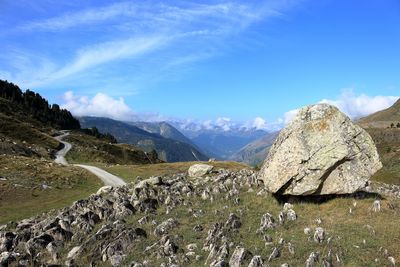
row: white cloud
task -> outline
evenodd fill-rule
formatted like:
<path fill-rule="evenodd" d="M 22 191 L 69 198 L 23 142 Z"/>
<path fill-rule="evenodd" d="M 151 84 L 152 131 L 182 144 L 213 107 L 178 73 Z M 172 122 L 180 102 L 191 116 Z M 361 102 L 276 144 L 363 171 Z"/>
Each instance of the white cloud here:
<path fill-rule="evenodd" d="M 245 124 L 247 127 L 248 128 L 254 128 L 258 130 L 268 130 L 269 125 L 265 122 L 267 121 L 261 117 L 256 117 L 251 123 L 250 125 L 246 123 Z M 249 127 L 247 126 L 251 126 Z"/>
<path fill-rule="evenodd" d="M 323 103 L 327 103 L 333 105 L 337 107 L 351 118 L 354 119 L 366 116 L 373 113 L 387 108 L 394 104 L 395 101 L 399 99 L 399 96 L 369 96 L 364 94 L 356 95 L 352 89 L 345 89 L 342 93 L 336 100 L 324 99 L 319 102 Z"/>
<path fill-rule="evenodd" d="M 288 124 L 297 114 L 299 110 L 300 109 L 295 109 L 291 110 L 287 112 L 285 112 L 283 116 L 283 120 L 279 120 L 284 124 Z"/>
<path fill-rule="evenodd" d="M 337 99 L 334 100 L 330 99 L 323 99 L 318 103 L 325 103 L 330 104 L 336 106 L 340 110 L 347 115 L 352 119 L 357 119 L 369 115 L 373 113 L 387 108 L 394 104 L 399 98 L 399 96 L 369 96 L 365 94 L 360 94 L 358 95 L 354 93 L 353 89 L 344 89 Z M 284 113 L 283 118 L 278 118 L 278 124 L 281 124 L 282 127 L 290 122 L 298 113 L 299 109 L 294 109 Z"/>
<path fill-rule="evenodd" d="M 217 126 L 221 128 L 225 131 L 229 131 L 234 124 L 231 119 L 232 118 L 224 117 L 220 117 L 216 119 L 215 124 Z"/>
<path fill-rule="evenodd" d="M 75 96 L 72 91 L 67 91 L 63 97 L 64 103 L 62 104 L 62 108 L 68 109 L 73 115 L 78 116 L 89 116 L 106 117 L 118 120 L 128 121 L 132 121 L 136 119 L 136 115 L 134 111 L 125 103 L 123 98 L 115 99 L 103 93 L 98 93 L 92 98 L 85 96 Z"/>

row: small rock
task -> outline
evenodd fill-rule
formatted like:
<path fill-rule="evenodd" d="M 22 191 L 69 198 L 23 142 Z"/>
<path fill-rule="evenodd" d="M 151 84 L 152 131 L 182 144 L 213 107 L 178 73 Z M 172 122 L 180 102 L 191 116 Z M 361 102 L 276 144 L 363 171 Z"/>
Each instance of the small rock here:
<path fill-rule="evenodd" d="M 194 178 L 197 177 L 201 177 L 209 173 L 213 168 L 213 166 L 212 165 L 204 164 L 195 164 L 191 166 L 190 167 L 188 171 L 189 176 Z"/>
<path fill-rule="evenodd" d="M 396 261 L 394 257 L 390 256 L 389 255 L 388 260 L 391 264 L 393 266 L 397 265 L 396 264 Z"/>
<path fill-rule="evenodd" d="M 312 267 L 316 266 L 319 260 L 319 252 L 312 252 L 309 257 L 306 261 L 305 266 L 308 267 Z"/>
<path fill-rule="evenodd" d="M 104 186 L 100 188 L 96 193 L 96 195 L 100 195 L 110 193 L 112 191 L 113 187 L 111 186 Z"/>
<path fill-rule="evenodd" d="M 242 264 L 246 259 L 251 257 L 251 253 L 247 251 L 244 247 L 238 246 L 237 246 L 234 251 L 229 261 L 229 266 L 232 267 L 240 267 Z"/>
<path fill-rule="evenodd" d="M 381 210 L 381 205 L 380 200 L 376 200 L 373 202 L 372 209 L 374 212 L 380 212 Z"/>
<path fill-rule="evenodd" d="M 325 232 L 323 228 L 319 227 L 318 226 L 315 230 L 314 237 L 314 241 L 318 243 L 322 243 L 324 241 L 325 237 Z"/>
<path fill-rule="evenodd" d="M 304 229 L 304 234 L 309 235 L 311 234 L 311 228 L 307 227 L 305 228 Z"/>
<path fill-rule="evenodd" d="M 257 255 L 253 257 L 248 266 L 249 267 L 264 267 L 264 263 L 262 258 L 260 258 L 262 257 Z"/>
<path fill-rule="evenodd" d="M 165 221 L 160 224 L 155 228 L 154 233 L 157 236 L 161 236 L 165 234 L 168 234 L 169 230 L 173 229 L 174 228 L 179 225 L 179 223 L 176 219 L 170 218 L 169 219 Z"/>
<path fill-rule="evenodd" d="M 79 255 L 81 248 L 81 246 L 78 246 L 74 247 L 68 252 L 67 259 L 74 259 Z"/>
<path fill-rule="evenodd" d="M 269 262 L 274 259 L 280 257 L 280 250 L 276 247 L 275 247 L 270 255 L 268 259 L 268 263 Z"/>

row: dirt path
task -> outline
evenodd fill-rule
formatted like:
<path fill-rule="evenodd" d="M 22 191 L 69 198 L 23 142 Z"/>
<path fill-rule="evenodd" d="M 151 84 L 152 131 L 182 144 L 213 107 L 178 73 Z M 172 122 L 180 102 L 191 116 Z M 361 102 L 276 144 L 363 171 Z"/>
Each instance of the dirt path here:
<path fill-rule="evenodd" d="M 89 171 L 95 175 L 102 180 L 105 185 L 116 186 L 116 187 L 121 186 L 126 184 L 123 179 L 119 177 L 109 173 L 97 167 L 92 166 L 88 165 L 78 164 L 74 164 L 72 165 L 77 166 L 85 169 Z M 56 137 L 54 138 L 58 141 L 64 144 L 64 147 L 56 153 L 56 157 L 55 162 L 66 166 L 69 165 L 65 158 L 65 157 L 68 152 L 72 147 L 72 144 L 68 143 L 62 139 L 69 135 L 69 132 L 63 130 L 63 134 Z"/>

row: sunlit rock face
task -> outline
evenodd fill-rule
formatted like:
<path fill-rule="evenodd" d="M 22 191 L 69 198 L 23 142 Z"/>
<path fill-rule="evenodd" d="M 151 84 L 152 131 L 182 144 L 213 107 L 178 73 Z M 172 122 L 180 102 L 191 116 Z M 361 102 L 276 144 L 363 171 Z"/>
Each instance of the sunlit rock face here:
<path fill-rule="evenodd" d="M 359 126 L 354 124 L 349 118 L 335 107 L 327 104 L 317 104 L 302 108 L 297 115 L 281 132 L 272 147 L 259 173 L 259 179 L 263 180 L 266 187 L 270 192 L 285 195 L 311 195 L 344 194 L 352 193 L 365 187 L 370 177 L 382 167 L 377 150 L 373 141 L 369 134 Z"/>

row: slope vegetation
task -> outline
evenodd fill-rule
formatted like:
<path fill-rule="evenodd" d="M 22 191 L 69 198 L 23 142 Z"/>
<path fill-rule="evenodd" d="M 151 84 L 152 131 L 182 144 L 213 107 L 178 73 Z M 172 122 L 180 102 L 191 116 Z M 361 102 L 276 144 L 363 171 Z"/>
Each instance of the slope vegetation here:
<path fill-rule="evenodd" d="M 380 111 L 379 111 L 368 116 L 360 119 L 358 122 L 362 127 L 367 128 L 387 128 L 391 126 L 392 123 L 395 127 L 399 122 L 400 124 L 400 99 L 399 99 L 390 107 L 384 110 Z"/>
<path fill-rule="evenodd" d="M 384 110 L 377 112 L 359 120 L 356 122 L 366 129 L 373 139 L 378 149 L 381 160 L 384 167 L 371 178 L 377 181 L 385 182 L 395 184 L 400 184 L 400 127 L 397 127 L 400 121 L 400 98 L 394 105 Z"/>

